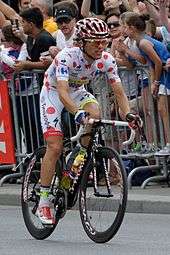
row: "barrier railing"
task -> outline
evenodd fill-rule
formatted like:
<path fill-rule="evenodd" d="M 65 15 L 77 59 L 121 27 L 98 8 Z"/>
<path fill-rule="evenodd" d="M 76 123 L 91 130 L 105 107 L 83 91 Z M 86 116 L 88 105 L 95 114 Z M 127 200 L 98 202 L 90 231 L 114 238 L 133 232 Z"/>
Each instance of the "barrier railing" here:
<path fill-rule="evenodd" d="M 127 135 L 125 130 L 110 130 L 109 137 L 107 133 L 107 139 L 112 137 L 112 141 L 109 141 L 109 145 L 116 147 L 122 154 L 122 159 L 143 159 L 147 161 L 147 166 L 140 166 L 133 169 L 130 173 L 128 177 L 128 184 L 130 189 L 132 186 L 132 180 L 135 175 L 139 172 L 143 172 L 150 171 L 155 173 L 155 176 L 149 177 L 142 183 L 141 187 L 145 188 L 147 184 L 151 182 L 164 181 L 169 181 L 169 172 L 170 166 L 168 161 L 170 156 L 170 152 L 165 155 L 157 155 L 158 151 L 165 146 L 165 134 L 161 118 L 159 113 L 157 104 L 159 99 L 157 98 L 155 99 L 151 94 L 151 80 L 149 72 L 146 66 L 140 66 L 130 70 L 123 67 L 119 69 L 119 73 L 121 80 L 129 99 L 131 110 L 139 113 L 142 118 L 144 122 L 144 127 L 141 135 L 140 133 L 135 145 L 135 149 L 134 150 L 132 146 L 128 148 L 122 148 L 122 138 L 124 141 Z M 103 116 L 115 118 L 119 117 L 118 108 L 115 104 L 115 102 L 108 84 L 107 83 L 107 79 L 104 75 L 96 78 L 93 84 L 94 93 L 100 103 L 102 110 Z M 170 122 L 170 112 L 166 107 L 166 112 L 169 119 L 167 123 L 167 127 Z M 169 98 L 166 94 L 167 104 L 167 106 L 169 102 Z M 112 105 L 114 100 L 114 112 Z M 170 131 L 166 133 L 169 135 Z M 135 150 L 137 148 L 138 146 L 138 150 Z M 138 87 L 140 84 L 140 88 Z"/>
<path fill-rule="evenodd" d="M 39 101 L 39 97 L 40 91 L 42 84 L 42 80 L 43 72 L 38 70 L 34 70 L 30 72 L 25 71 L 20 73 L 14 73 L 12 80 L 9 83 L 9 93 L 11 101 L 11 110 L 13 118 L 13 128 L 15 133 L 15 137 L 14 142 L 16 153 L 15 152 L 16 160 L 16 165 L 11 165 L 12 170 L 13 168 L 14 173 L 5 176 L 1 179 L 0 184 L 1 185 L 7 180 L 12 177 L 13 178 L 18 178 L 22 176 L 24 171 L 23 168 L 22 160 L 25 159 L 26 155 L 31 153 L 38 147 L 44 143 L 43 140 L 40 122 Z M 20 172 L 15 173 L 17 169 Z M 5 170 L 6 168 L 5 164 L 4 166 Z"/>
<path fill-rule="evenodd" d="M 141 147 L 141 151 L 136 151 L 133 146 L 124 148 L 122 146 L 122 142 L 127 139 L 128 134 L 126 129 L 120 129 L 114 130 L 110 127 L 104 137 L 105 141 L 108 146 L 112 146 L 119 150 L 123 159 L 136 159 L 141 158 L 147 160 L 148 165 L 135 168 L 132 170 L 128 177 L 128 184 L 130 189 L 132 186 L 132 179 L 136 173 L 143 171 L 156 171 L 157 175 L 146 179 L 142 186 L 143 189 L 150 182 L 163 180 L 167 180 L 169 176 L 168 163 L 169 155 L 163 156 L 154 156 L 157 150 L 165 145 L 164 132 L 161 119 L 156 108 L 156 99 L 153 98 L 150 92 L 150 86 L 151 82 L 150 75 L 147 68 L 141 66 L 130 70 L 123 68 L 119 68 L 119 73 L 124 87 L 129 99 L 132 111 L 139 112 L 144 121 L 144 129 L 142 133 L 139 133 L 135 146 Z M 0 180 L 0 187 L 9 177 L 18 178 L 22 176 L 24 172 L 22 161 L 26 156 L 26 155 L 31 153 L 44 142 L 42 136 L 39 113 L 39 97 L 41 86 L 43 71 L 34 70 L 31 72 L 22 72 L 18 74 L 14 74 L 12 79 L 9 84 L 9 89 L 11 101 L 15 134 L 16 161 L 19 166 L 18 168 L 19 172 L 7 175 Z M 113 94 L 110 87 L 107 83 L 107 79 L 105 74 L 96 77 L 94 81 L 91 82 L 91 86 L 93 92 L 100 104 L 101 108 L 102 117 L 107 119 L 110 118 L 119 118 L 119 111 Z M 69 131 L 71 136 L 71 130 L 72 122 L 69 118 Z M 142 146 L 148 147 L 144 153 Z M 145 88 L 138 88 L 139 85 Z M 147 80 L 148 86 L 146 86 L 146 78 Z"/>

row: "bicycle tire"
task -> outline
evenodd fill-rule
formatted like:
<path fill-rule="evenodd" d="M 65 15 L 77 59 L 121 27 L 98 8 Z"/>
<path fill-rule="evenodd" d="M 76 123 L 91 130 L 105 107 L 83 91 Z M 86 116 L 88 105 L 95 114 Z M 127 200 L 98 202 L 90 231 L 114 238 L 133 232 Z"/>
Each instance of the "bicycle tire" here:
<path fill-rule="evenodd" d="M 80 186 L 79 199 L 79 208 L 81 221 L 84 229 L 90 239 L 97 243 L 104 243 L 109 241 L 116 234 L 120 227 L 122 223 L 126 208 L 128 187 L 127 189 L 127 178 L 125 170 L 121 159 L 118 153 L 113 149 L 105 147 L 98 147 L 96 155 L 100 164 L 95 163 L 100 167 L 95 170 L 100 172 L 101 166 L 101 162 L 107 162 L 107 169 L 110 165 L 110 173 L 114 168 L 115 173 L 117 171 L 118 178 L 117 183 L 111 184 L 114 196 L 109 198 L 104 199 L 104 197 L 92 197 L 94 193 L 94 188 L 88 185 L 89 176 L 93 170 L 94 166 L 93 159 L 90 157 L 84 168 L 81 182 Z M 105 185 L 101 186 L 98 182 L 98 189 L 102 190 L 107 189 Z M 95 220 L 96 215 L 99 214 L 99 217 Z M 104 210 L 100 213 L 99 209 Z M 104 227 L 102 227 L 102 223 L 104 223 Z M 101 219 L 103 216 L 103 222 Z M 120 192 L 120 194 L 117 193 Z M 96 226 L 93 225 L 96 224 Z"/>
<path fill-rule="evenodd" d="M 36 211 L 39 201 L 40 183 L 39 185 L 40 173 L 41 161 L 44 156 L 46 149 L 45 147 L 41 147 L 34 152 L 29 161 L 27 169 L 24 175 L 22 186 L 21 201 L 22 212 L 25 224 L 28 230 L 31 235 L 32 236 L 37 239 L 40 240 L 44 239 L 50 236 L 54 230 L 57 224 L 57 223 L 51 226 L 46 226 L 41 223 L 36 215 Z M 29 190 L 30 188 L 30 192 L 29 194 Z"/>

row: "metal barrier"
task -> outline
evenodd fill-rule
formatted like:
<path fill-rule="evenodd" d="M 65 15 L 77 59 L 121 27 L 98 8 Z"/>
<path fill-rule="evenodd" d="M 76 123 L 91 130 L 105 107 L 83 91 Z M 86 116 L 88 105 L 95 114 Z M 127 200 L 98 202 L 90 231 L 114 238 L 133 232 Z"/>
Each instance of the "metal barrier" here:
<path fill-rule="evenodd" d="M 140 151 L 133 151 L 132 147 L 128 148 L 125 148 L 127 154 L 124 154 L 120 144 L 122 144 L 121 137 L 121 133 L 126 135 L 125 131 L 119 130 L 114 136 L 113 130 L 111 130 L 109 137 L 113 137 L 112 146 L 115 147 L 115 143 L 118 142 L 118 147 L 115 149 L 119 149 L 122 154 L 122 158 L 127 159 L 144 159 L 148 162 L 148 166 L 142 166 L 134 168 L 130 173 L 128 177 L 128 185 L 130 189 L 132 186 L 132 178 L 139 172 L 150 171 L 154 171 L 156 175 L 145 180 L 141 187 L 144 189 L 149 182 L 168 181 L 170 168 L 168 162 L 170 154 L 169 155 L 161 156 L 156 155 L 157 151 L 165 146 L 164 132 L 161 119 L 156 106 L 157 104 L 156 100 L 159 100 L 153 98 L 150 92 L 151 79 L 147 67 L 143 66 L 139 66 L 131 70 L 123 67 L 119 69 L 119 73 L 122 83 L 125 88 L 126 93 L 129 99 L 131 110 L 139 113 L 142 117 L 144 121 L 144 128 L 143 132 L 139 136 L 137 141 L 139 145 L 146 147 L 141 149 Z M 102 112 L 104 117 L 112 116 L 111 110 L 111 106 L 113 101 L 111 96 L 109 99 L 110 88 L 108 88 L 106 76 L 98 77 L 94 83 L 94 93 L 98 99 L 102 108 Z M 140 95 L 138 90 L 139 82 L 141 86 Z M 113 118 L 116 118 L 120 115 L 116 112 Z M 147 80 L 148 86 L 145 85 Z M 141 150 L 146 148 L 146 151 Z M 131 84 L 132 80 L 134 84 Z M 134 85 L 136 86 L 136 90 L 134 86 Z M 167 97 L 168 101 L 170 99 Z M 116 106 L 116 111 L 118 108 Z M 170 124 L 170 117 L 169 122 Z"/>
<path fill-rule="evenodd" d="M 22 72 L 18 74 L 14 74 L 13 78 L 9 84 L 14 120 L 16 151 L 16 155 L 19 172 L 12 174 L 6 176 L 0 180 L 0 187 L 8 178 L 18 178 L 22 176 L 24 172 L 22 161 L 26 156 L 34 151 L 34 149 L 38 147 L 44 143 L 41 128 L 39 115 L 39 96 L 41 87 L 43 71 L 34 70 L 33 72 Z M 155 109 L 155 99 L 151 96 L 150 89 L 150 75 L 146 67 L 141 66 L 130 70 L 123 68 L 119 68 L 119 74 L 129 99 L 132 110 L 136 111 L 143 115 L 144 123 L 144 129 L 143 133 L 138 135 L 138 144 L 152 145 L 154 149 L 157 149 L 164 146 L 164 134 L 161 121 L 157 109 Z M 128 184 L 130 189 L 132 186 L 132 179 L 135 174 L 140 171 L 154 171 L 159 172 L 157 175 L 146 180 L 142 185 L 143 189 L 150 182 L 163 180 L 167 180 L 169 176 L 169 166 L 167 162 L 170 156 L 160 157 L 155 156 L 155 150 L 144 153 L 142 150 L 134 153 L 132 145 L 131 147 L 122 148 L 122 142 L 127 139 L 128 134 L 127 130 L 123 129 L 114 130 L 110 127 L 104 137 L 107 145 L 115 147 L 121 154 L 123 159 L 135 159 L 139 158 L 146 159 L 148 163 L 148 166 L 141 166 L 132 170 L 128 177 Z M 105 74 L 96 77 L 94 81 L 91 82 L 91 87 L 95 96 L 100 103 L 102 115 L 103 118 L 119 118 L 118 108 L 113 94 L 110 87 L 107 82 Z M 143 88 L 146 78 L 148 79 L 148 87 L 141 89 L 141 94 L 139 94 L 138 87 L 139 82 Z M 70 127 L 69 131 L 71 132 L 71 120 L 69 119 Z"/>
<path fill-rule="evenodd" d="M 12 177 L 13 178 L 18 178 L 22 176 L 24 172 L 22 163 L 26 156 L 31 153 L 38 147 L 44 143 L 41 128 L 40 122 L 39 101 L 39 97 L 40 91 L 42 84 L 43 72 L 38 70 L 33 70 L 33 72 L 26 71 L 19 73 L 14 73 L 12 80 L 9 83 L 9 92 L 11 99 L 11 111 L 12 111 L 15 135 L 16 160 L 17 162 L 16 166 L 11 166 L 15 172 L 18 168 L 19 172 L 10 174 L 3 177 L 0 181 L 0 187 L 7 180 Z M 6 168 L 6 166 L 3 167 Z"/>

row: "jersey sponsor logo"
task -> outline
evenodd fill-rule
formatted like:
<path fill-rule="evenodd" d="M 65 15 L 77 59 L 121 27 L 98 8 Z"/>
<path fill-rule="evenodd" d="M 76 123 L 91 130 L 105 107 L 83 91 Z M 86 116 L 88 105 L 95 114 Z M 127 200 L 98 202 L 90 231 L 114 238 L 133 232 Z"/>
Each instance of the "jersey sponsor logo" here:
<path fill-rule="evenodd" d="M 70 80 L 69 78 L 69 86 L 72 87 L 78 87 L 89 83 L 89 79 L 84 80 L 76 79 L 71 78 Z"/>
<path fill-rule="evenodd" d="M 42 113 L 44 124 L 46 127 L 47 130 L 49 127 L 49 123 L 48 118 L 46 112 L 46 103 L 42 104 Z"/>
<path fill-rule="evenodd" d="M 59 121 L 57 117 L 53 120 L 53 121 L 56 128 L 57 126 L 58 121 Z"/>
<path fill-rule="evenodd" d="M 61 67 L 61 69 L 60 70 L 62 75 L 65 75 L 63 74 L 67 75 L 68 73 L 68 68 L 66 67 Z"/>
<path fill-rule="evenodd" d="M 63 58 L 61 61 L 62 64 L 65 64 L 66 62 L 65 58 L 64 60 Z"/>
<path fill-rule="evenodd" d="M 89 93 L 87 93 L 82 96 L 84 97 L 81 97 L 80 101 L 82 101 L 86 98 L 90 98 L 91 94 Z"/>

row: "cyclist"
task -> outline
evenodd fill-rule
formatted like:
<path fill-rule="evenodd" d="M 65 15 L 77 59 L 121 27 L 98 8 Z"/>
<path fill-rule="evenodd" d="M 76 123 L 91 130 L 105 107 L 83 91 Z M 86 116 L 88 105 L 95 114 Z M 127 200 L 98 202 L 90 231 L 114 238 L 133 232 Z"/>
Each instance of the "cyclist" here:
<path fill-rule="evenodd" d="M 64 107 L 71 113 L 75 115 L 75 121 L 77 124 L 86 123 L 87 119 L 87 112 L 91 118 L 100 118 L 100 114 L 99 105 L 94 96 L 85 90 L 84 85 L 89 83 L 99 72 L 103 72 L 107 74 L 108 81 L 112 88 L 120 108 L 127 120 L 134 124 L 136 123 L 136 115 L 130 113 L 130 110 L 127 98 L 123 90 L 120 79 L 117 73 L 117 66 L 113 57 L 109 53 L 104 51 L 108 44 L 109 40 L 108 28 L 105 22 L 96 18 L 87 18 L 78 21 L 76 25 L 76 37 L 79 47 L 66 48 L 59 52 L 45 73 L 44 82 L 40 97 L 41 121 L 43 132 L 47 145 L 47 149 L 42 163 L 41 172 L 41 180 L 40 201 L 37 211 L 37 215 L 43 224 L 54 224 L 54 218 L 50 208 L 49 195 L 49 189 L 55 170 L 56 161 L 58 160 L 62 151 L 63 141 L 63 135 L 61 127 L 61 113 Z M 82 144 L 87 147 L 87 138 Z"/>

